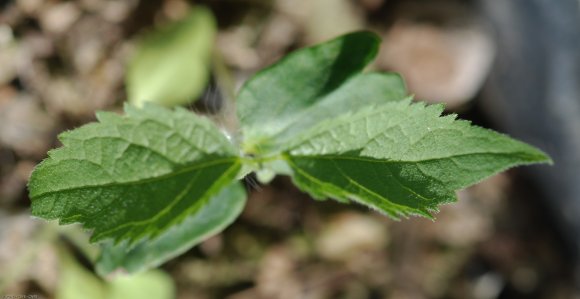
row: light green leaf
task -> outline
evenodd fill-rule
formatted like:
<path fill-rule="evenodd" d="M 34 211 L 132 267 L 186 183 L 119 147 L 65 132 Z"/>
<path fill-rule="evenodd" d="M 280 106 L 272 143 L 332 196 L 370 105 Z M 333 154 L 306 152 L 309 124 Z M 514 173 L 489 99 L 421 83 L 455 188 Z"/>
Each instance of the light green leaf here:
<path fill-rule="evenodd" d="M 165 273 L 160 271 L 149 271 L 130 276 L 119 276 L 113 277 L 104 281 L 79 264 L 70 253 L 60 249 L 60 265 L 59 272 L 60 276 L 56 292 L 56 298 L 61 299 L 75 299 L 79 298 L 98 299 L 138 299 L 142 298 L 159 299 L 168 299 L 175 298 L 175 287 L 171 277 Z"/>
<path fill-rule="evenodd" d="M 129 64 L 126 79 L 128 97 L 130 102 L 138 106 L 142 106 L 144 102 L 151 101 L 168 106 L 185 104 L 196 100 L 203 91 L 208 81 L 211 54 L 213 49 L 216 32 L 216 25 L 212 14 L 208 9 L 201 7 L 194 7 L 189 16 L 180 21 L 148 33 L 138 43 L 136 52 Z"/>
<path fill-rule="evenodd" d="M 259 144 L 259 150 L 262 154 L 275 153 L 285 149 L 285 144 L 299 138 L 301 134 L 323 122 L 330 120 L 345 114 L 351 114 L 363 109 L 376 105 L 405 99 L 407 91 L 403 82 L 400 76 L 396 74 L 376 73 L 362 73 L 354 76 L 331 93 L 320 98 L 317 102 L 295 114 L 290 124 L 275 135 L 265 139 Z"/>
<path fill-rule="evenodd" d="M 77 262 L 72 255 L 64 250 L 59 250 L 59 280 L 56 290 L 56 298 L 63 299 L 75 299 L 79 298 L 96 299 L 102 299 L 107 298 L 107 289 L 105 284 L 97 277 Z"/>
<path fill-rule="evenodd" d="M 114 278 L 108 282 L 108 295 L 102 299 L 140 299 L 144 298 L 153 299 L 171 299 L 176 298 L 175 284 L 171 276 L 164 272 L 156 270 L 152 270 L 131 276 L 119 276 Z"/>
<path fill-rule="evenodd" d="M 92 242 L 110 238 L 117 242 L 125 241 L 132 245 L 145 239 L 154 239 L 203 208 L 209 200 L 232 181 L 237 175 L 241 165 L 235 149 L 225 136 L 209 120 L 195 115 L 183 109 L 172 110 L 150 105 L 142 109 L 126 106 L 126 117 L 110 113 L 98 113 L 99 123 L 93 123 L 60 135 L 64 147 L 49 152 L 49 158 L 43 161 L 34 171 L 29 182 L 30 197 L 32 202 L 32 214 L 47 219 L 60 219 L 61 224 L 80 222 L 85 228 L 93 230 Z"/>
<path fill-rule="evenodd" d="M 286 160 L 293 170 L 292 176 L 297 185 L 317 198 L 352 199 L 396 218 L 401 216 L 420 215 L 431 217 L 430 212 L 437 211 L 438 205 L 455 201 L 455 190 L 469 186 L 489 176 L 514 166 L 535 163 L 550 162 L 549 158 L 537 149 L 498 133 L 471 125 L 466 121 L 456 120 L 454 115 L 440 117 L 443 107 L 439 105 L 427 106 L 421 103 L 411 104 L 410 99 L 368 108 L 353 114 L 347 114 L 329 121 L 323 122 L 286 145 Z"/>
<path fill-rule="evenodd" d="M 357 76 L 368 63 L 375 57 L 380 40 L 375 34 L 368 32 L 359 32 L 346 35 L 314 47 L 302 49 L 290 54 L 274 65 L 258 73 L 243 86 L 237 98 L 238 114 L 241 124 L 246 150 L 250 152 L 261 151 L 254 146 L 262 145 L 278 133 L 288 129 L 287 135 L 298 129 L 293 127 L 306 125 L 301 121 L 317 117 L 330 117 L 338 111 L 344 112 L 362 107 L 378 97 L 367 97 L 362 94 L 379 93 L 385 96 L 381 101 L 388 97 L 401 98 L 405 95 L 403 83 L 397 75 L 369 74 Z M 351 82 L 343 87 L 348 90 L 337 94 L 332 94 L 347 81 Z M 347 94 L 356 96 L 347 100 Z"/>
<path fill-rule="evenodd" d="M 245 205 L 246 195 L 242 185 L 236 182 L 228 187 L 224 188 L 219 194 L 211 198 L 205 206 L 187 218 L 181 223 L 175 226 L 156 239 L 143 241 L 129 250 L 125 244 L 114 245 L 110 242 L 104 244 L 102 254 L 97 263 L 97 272 L 101 275 L 105 275 L 119 268 L 130 273 L 157 266 L 174 257 L 183 253 L 193 246 L 222 230 L 237 218 Z"/>

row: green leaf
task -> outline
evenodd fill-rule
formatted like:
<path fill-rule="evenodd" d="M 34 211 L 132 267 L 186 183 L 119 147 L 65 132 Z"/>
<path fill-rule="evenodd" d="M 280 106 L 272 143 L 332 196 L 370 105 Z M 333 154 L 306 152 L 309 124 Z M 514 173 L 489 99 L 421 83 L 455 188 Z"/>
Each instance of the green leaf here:
<path fill-rule="evenodd" d="M 78 222 L 93 232 L 92 241 L 102 241 L 103 252 L 97 266 L 98 273 L 105 274 L 120 268 L 132 273 L 160 264 L 221 230 L 238 216 L 245 202 L 244 190 L 236 180 L 253 170 L 261 182 L 268 182 L 277 174 L 290 175 L 297 186 L 318 199 L 333 198 L 343 202 L 355 201 L 396 218 L 417 215 L 428 217 L 442 204 L 456 201 L 455 190 L 474 184 L 489 176 L 514 166 L 535 163 L 551 163 L 550 158 L 537 149 L 498 133 L 474 126 L 465 121 L 457 120 L 455 115 L 441 116 L 443 106 L 412 103 L 401 78 L 397 74 L 361 72 L 376 55 L 379 39 L 370 32 L 357 32 L 293 53 L 251 79 L 240 91 L 237 104 L 243 138 L 240 151 L 212 122 L 182 109 L 171 110 L 152 105 L 139 109 L 127 105 L 125 117 L 110 113 L 98 113 L 99 122 L 59 135 L 64 147 L 53 151 L 33 172 L 29 184 L 33 215 L 48 219 L 59 219 L 61 224 Z"/>
<path fill-rule="evenodd" d="M 289 175 L 299 187 L 319 199 L 332 198 L 342 201 L 354 200 L 396 218 L 412 215 L 431 217 L 431 212 L 437 211 L 439 205 L 456 200 L 455 190 L 469 186 L 489 176 L 517 165 L 551 162 L 541 151 L 503 135 L 456 120 L 454 115 L 440 117 L 444 107 L 437 105 L 412 104 L 401 78 L 397 75 L 385 73 L 363 73 L 362 69 L 375 56 L 379 39 L 369 32 L 357 32 L 342 36 L 322 44 L 295 52 L 258 74 L 248 82 L 240 92 L 238 100 L 239 114 L 244 135 L 242 146 L 256 160 L 258 173 L 274 172 Z"/>
<path fill-rule="evenodd" d="M 125 244 L 114 245 L 110 242 L 104 244 L 102 254 L 97 263 L 97 272 L 101 275 L 105 275 L 119 268 L 130 273 L 157 266 L 180 254 L 209 237 L 219 232 L 236 219 L 244 207 L 246 198 L 245 191 L 240 183 L 235 183 L 224 189 L 219 194 L 211 198 L 207 204 L 200 210 L 186 218 L 182 223 L 175 226 L 155 240 L 144 240 L 129 250 Z"/>
<path fill-rule="evenodd" d="M 66 251 L 61 249 L 59 251 L 59 277 L 55 297 L 61 299 L 74 299 L 78 298 L 97 299 L 102 299 L 107 298 L 107 289 L 105 284 L 97 277 L 77 262 L 72 255 Z"/>
<path fill-rule="evenodd" d="M 141 110 L 126 105 L 126 117 L 110 113 L 101 113 L 97 115 L 100 122 L 86 125 L 75 130 L 61 134 L 62 148 L 49 152 L 49 158 L 43 161 L 34 171 L 29 182 L 30 197 L 32 202 L 32 214 L 47 219 L 60 219 L 61 224 L 80 222 L 86 228 L 94 230 L 90 241 L 98 241 L 110 238 L 116 242 L 125 241 L 131 246 L 145 239 L 154 239 L 202 209 L 212 197 L 225 187 L 236 177 L 240 168 L 240 163 L 236 150 L 226 137 L 209 120 L 195 115 L 183 109 L 170 110 L 150 105 Z"/>
<path fill-rule="evenodd" d="M 410 99 L 368 108 L 353 114 L 345 114 L 340 117 L 319 124 L 287 144 L 285 158 L 292 170 L 292 177 L 297 185 L 317 198 L 331 197 L 341 200 L 352 199 L 396 218 L 401 216 L 420 215 L 431 217 L 430 212 L 437 211 L 438 205 L 455 201 L 455 190 L 469 186 L 489 176 L 514 166 L 534 163 L 551 162 L 547 156 L 535 148 L 493 131 L 470 125 L 467 121 L 455 120 L 455 115 L 439 117 L 443 110 L 441 105 L 426 106 L 421 103 L 411 104 Z"/>
<path fill-rule="evenodd" d="M 122 276 L 116 277 L 108 282 L 108 295 L 102 299 L 140 299 L 144 298 L 153 299 L 171 299 L 176 297 L 175 283 L 170 275 L 161 271 L 152 270 L 131 276 Z"/>
<path fill-rule="evenodd" d="M 136 52 L 129 64 L 126 79 L 128 97 L 130 102 L 138 106 L 142 106 L 144 102 L 151 101 L 168 106 L 174 106 L 189 103 L 197 99 L 206 86 L 209 76 L 209 64 L 216 34 L 216 25 L 212 14 L 208 9 L 201 7 L 194 7 L 189 16 L 182 20 L 148 33 L 138 43 Z"/>
<path fill-rule="evenodd" d="M 362 95 L 348 100 L 345 96 L 348 92 L 352 95 L 359 93 L 384 93 L 385 97 L 402 97 L 404 88 L 399 77 L 394 75 L 374 74 L 367 74 L 357 77 L 363 69 L 376 55 L 380 40 L 375 34 L 368 32 L 351 33 L 318 46 L 302 49 L 290 54 L 274 65 L 258 73 L 243 86 L 237 98 L 238 113 L 247 151 L 252 152 L 258 150 L 253 146 L 264 142 L 286 129 L 290 136 L 293 126 L 302 124 L 302 120 L 314 117 L 331 117 L 332 113 L 323 112 L 329 107 L 333 110 L 348 111 L 368 104 L 367 97 Z M 341 92 L 336 100 L 333 93 L 347 81 L 352 81 L 349 90 Z M 357 87 L 355 82 L 365 84 Z"/>
<path fill-rule="evenodd" d="M 365 73 L 355 75 L 334 91 L 331 93 L 322 97 L 315 103 L 301 111 L 295 114 L 290 125 L 274 135 L 264 139 L 259 145 L 259 149 L 262 154 L 275 153 L 285 149 L 285 144 L 299 138 L 301 134 L 323 122 L 344 114 L 351 114 L 374 105 L 378 105 L 389 102 L 402 100 L 406 98 L 406 91 L 405 86 L 400 76 L 396 74 L 376 73 Z"/>

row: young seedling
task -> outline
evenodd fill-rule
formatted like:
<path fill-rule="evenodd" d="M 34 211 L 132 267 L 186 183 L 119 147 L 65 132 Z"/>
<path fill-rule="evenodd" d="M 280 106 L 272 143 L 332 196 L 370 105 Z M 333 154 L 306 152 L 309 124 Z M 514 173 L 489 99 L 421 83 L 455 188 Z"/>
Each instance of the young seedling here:
<path fill-rule="evenodd" d="M 243 86 L 236 99 L 240 133 L 230 138 L 208 119 L 181 108 L 170 109 L 150 104 L 140 109 L 126 104 L 124 117 L 107 111 L 97 113 L 98 121 L 59 135 L 63 147 L 49 152 L 48 158 L 38 165 L 30 178 L 29 187 L 33 215 L 46 219 L 59 219 L 60 224 L 79 223 L 92 231 L 91 241 L 102 244 L 102 253 L 97 263 L 98 273 L 105 274 L 119 268 L 134 272 L 158 265 L 219 232 L 236 219 L 244 206 L 247 194 L 238 179 L 254 171 L 264 183 L 275 174 L 290 176 L 296 186 L 317 199 L 331 198 L 346 203 L 353 201 L 396 219 L 416 215 L 432 218 L 439 205 L 456 201 L 455 190 L 474 184 L 489 176 L 518 165 L 551 162 L 550 158 L 537 149 L 498 133 L 475 126 L 452 115 L 442 116 L 443 106 L 412 102 L 400 77 L 396 74 L 361 71 L 376 55 L 380 41 L 374 33 L 356 32 L 290 54 L 272 66 L 258 73 Z"/>

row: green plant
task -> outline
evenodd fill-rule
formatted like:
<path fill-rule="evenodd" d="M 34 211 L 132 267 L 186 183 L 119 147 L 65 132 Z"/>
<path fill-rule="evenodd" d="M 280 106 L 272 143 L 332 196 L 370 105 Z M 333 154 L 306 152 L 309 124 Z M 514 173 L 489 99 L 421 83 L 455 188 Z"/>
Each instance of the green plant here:
<path fill-rule="evenodd" d="M 294 52 L 272 66 L 258 73 L 243 86 L 236 100 L 240 129 L 239 134 L 227 135 L 208 119 L 180 108 L 170 109 L 148 104 L 142 110 L 126 104 L 124 117 L 107 111 L 97 113 L 98 121 L 59 135 L 64 147 L 49 152 L 49 156 L 33 172 L 29 184 L 33 215 L 47 219 L 59 219 L 61 224 L 79 222 L 92 231 L 91 242 L 100 242 L 103 249 L 97 264 L 98 271 L 103 275 L 119 268 L 134 272 L 157 265 L 179 254 L 230 224 L 240 214 L 247 196 L 239 180 L 254 171 L 265 184 L 276 174 L 289 175 L 297 186 L 317 199 L 332 198 L 345 203 L 355 201 L 394 218 L 419 215 L 431 218 L 439 205 L 456 201 L 455 190 L 474 184 L 486 177 L 517 165 L 552 162 L 542 151 L 501 134 L 475 126 L 452 115 L 442 116 L 443 106 L 412 102 L 400 77 L 396 74 L 361 71 L 377 54 L 380 39 L 371 32 L 355 32 L 319 45 Z"/>

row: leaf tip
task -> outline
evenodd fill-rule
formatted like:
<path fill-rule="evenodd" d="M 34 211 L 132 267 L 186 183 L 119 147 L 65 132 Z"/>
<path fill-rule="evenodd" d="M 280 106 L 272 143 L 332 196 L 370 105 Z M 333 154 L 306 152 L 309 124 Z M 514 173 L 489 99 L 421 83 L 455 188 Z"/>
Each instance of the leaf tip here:
<path fill-rule="evenodd" d="M 554 165 L 554 161 L 549 155 L 542 151 L 538 149 L 534 149 L 536 150 L 536 163 L 546 164 L 550 166 L 552 166 Z"/>

